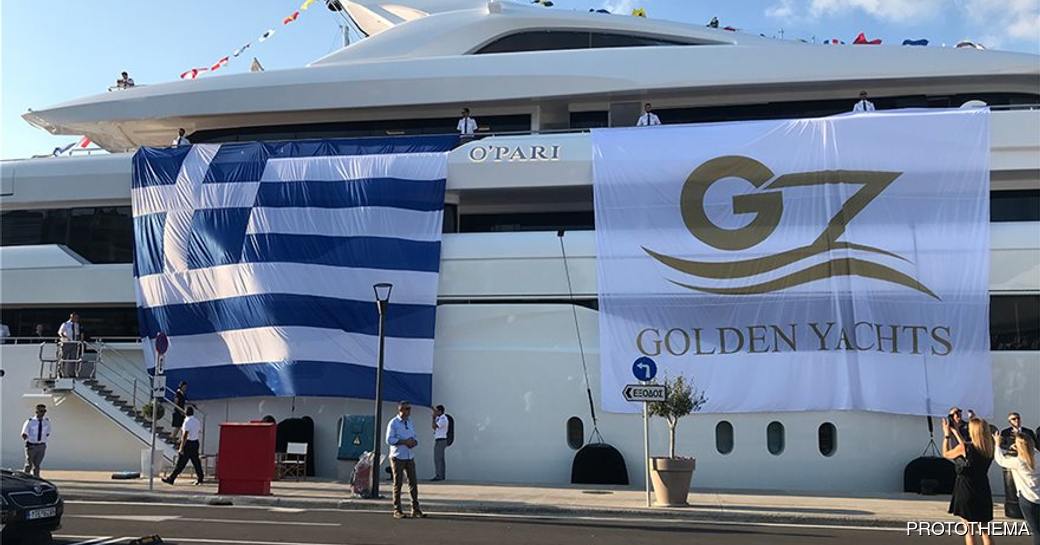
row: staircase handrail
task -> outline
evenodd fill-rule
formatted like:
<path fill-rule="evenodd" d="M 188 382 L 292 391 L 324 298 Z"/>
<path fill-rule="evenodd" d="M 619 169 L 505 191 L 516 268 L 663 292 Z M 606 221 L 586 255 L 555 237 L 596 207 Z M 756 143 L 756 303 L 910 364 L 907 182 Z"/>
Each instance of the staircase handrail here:
<path fill-rule="evenodd" d="M 98 339 L 94 345 L 99 354 L 103 353 L 112 354 L 126 362 L 130 362 L 130 368 L 141 371 L 140 375 L 138 379 L 143 381 L 147 385 L 147 395 L 151 396 L 151 386 L 152 375 L 146 371 L 140 370 L 133 361 L 120 350 L 105 343 L 103 339 Z M 164 386 L 164 396 L 161 400 L 172 408 L 173 412 L 179 412 L 186 417 L 186 412 L 185 408 L 178 407 L 170 398 L 176 395 L 176 390 L 168 386 Z M 202 422 L 202 431 L 200 439 L 200 452 L 204 453 L 205 439 L 205 433 L 207 420 L 205 412 L 195 407 L 194 409 L 195 415 Z"/>

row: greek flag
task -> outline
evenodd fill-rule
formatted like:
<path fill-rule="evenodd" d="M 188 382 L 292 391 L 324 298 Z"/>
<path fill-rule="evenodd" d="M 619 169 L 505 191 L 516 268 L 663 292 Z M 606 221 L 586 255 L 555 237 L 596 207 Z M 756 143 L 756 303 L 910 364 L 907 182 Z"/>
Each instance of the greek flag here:
<path fill-rule="evenodd" d="M 132 195 L 135 242 L 134 272 L 140 331 L 149 366 L 154 368 L 153 338 L 163 331 L 171 341 L 164 361 L 169 382 L 189 381 L 193 399 L 257 396 L 325 396 L 373 398 L 378 345 L 378 313 L 372 285 L 384 281 L 394 285 L 386 320 L 384 397 L 430 405 L 433 349 L 447 155 L 458 137 L 404 138 L 206 144 L 169 148 L 142 148 L 134 155 Z"/>

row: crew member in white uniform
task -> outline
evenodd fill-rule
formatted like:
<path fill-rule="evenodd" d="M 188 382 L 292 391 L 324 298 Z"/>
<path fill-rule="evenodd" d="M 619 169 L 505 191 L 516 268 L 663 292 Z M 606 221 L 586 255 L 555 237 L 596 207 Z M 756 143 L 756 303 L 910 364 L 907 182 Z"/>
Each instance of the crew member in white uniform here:
<path fill-rule="evenodd" d="M 200 456 L 200 442 L 202 430 L 202 425 L 199 419 L 194 416 L 194 407 L 188 406 L 185 410 L 186 417 L 182 425 L 180 443 L 178 450 L 179 454 L 174 471 L 162 482 L 173 485 L 177 477 L 184 469 L 190 460 L 197 476 L 195 485 L 202 485 L 204 476 Z"/>
<path fill-rule="evenodd" d="M 457 129 L 460 134 L 465 137 L 472 137 L 477 129 L 477 123 L 475 119 L 471 117 L 469 108 L 463 108 L 462 113 L 461 111 L 462 116 L 457 125 Z"/>
<path fill-rule="evenodd" d="M 435 444 L 434 450 L 435 466 L 435 477 L 430 481 L 440 481 L 445 480 L 445 451 L 448 444 L 448 437 L 449 419 L 445 413 L 445 409 L 443 405 L 436 405 L 434 413 L 433 425 Z"/>
<path fill-rule="evenodd" d="M 75 372 L 76 364 L 80 357 L 79 344 L 81 340 L 81 333 L 78 313 L 74 312 L 70 314 L 69 320 L 65 322 L 59 327 L 58 334 L 60 346 L 60 350 L 62 362 L 59 363 L 59 373 L 63 376 L 74 376 Z"/>
<path fill-rule="evenodd" d="M 24 469 L 24 473 L 30 473 L 39 478 L 42 461 L 45 455 L 47 442 L 51 433 L 51 426 L 49 420 L 46 416 L 47 408 L 45 404 L 37 404 L 35 410 L 35 416 L 26 420 L 22 428 L 21 437 L 25 443 L 26 463 Z"/>
<path fill-rule="evenodd" d="M 859 93 L 860 100 L 854 105 L 853 112 L 871 112 L 875 111 L 875 107 L 873 103 L 867 99 L 868 93 L 864 90 Z"/>
<path fill-rule="evenodd" d="M 661 122 L 658 116 L 652 112 L 652 106 L 649 102 L 644 105 L 644 113 L 638 118 L 637 126 L 654 126 L 661 125 Z"/>
<path fill-rule="evenodd" d="M 191 145 L 191 142 L 186 138 L 185 133 L 185 129 L 181 128 L 178 131 L 178 136 L 173 141 L 171 145 L 174 147 L 185 146 Z"/>

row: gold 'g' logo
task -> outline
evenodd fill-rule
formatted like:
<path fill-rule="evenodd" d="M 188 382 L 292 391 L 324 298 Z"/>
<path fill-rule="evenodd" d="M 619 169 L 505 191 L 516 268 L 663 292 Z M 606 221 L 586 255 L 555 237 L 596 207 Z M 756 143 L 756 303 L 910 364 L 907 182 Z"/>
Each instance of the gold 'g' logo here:
<path fill-rule="evenodd" d="M 713 248 L 729 251 L 747 250 L 767 239 L 779 225 L 784 208 L 782 189 L 787 188 L 839 184 L 852 184 L 861 186 L 831 218 L 823 232 L 810 244 L 763 257 L 723 262 L 692 261 L 661 254 L 644 247 L 644 251 L 658 261 L 678 271 L 694 276 L 711 279 L 730 279 L 745 278 L 769 272 L 831 250 L 854 250 L 885 255 L 909 262 L 903 257 L 879 248 L 838 240 L 844 234 L 847 224 L 903 173 L 897 172 L 841 170 L 828 170 L 785 174 L 774 178 L 774 173 L 758 160 L 742 156 L 724 156 L 709 160 L 697 167 L 688 177 L 681 192 L 680 205 L 683 221 L 692 235 Z M 743 295 L 768 293 L 822 279 L 837 276 L 858 276 L 882 280 L 904 286 L 939 299 L 931 290 L 910 276 L 882 264 L 853 257 L 842 257 L 815 264 L 767 281 L 732 287 L 697 286 L 671 280 L 675 284 L 694 290 L 723 295 Z M 742 178 L 752 184 L 758 192 L 733 196 L 732 205 L 734 214 L 755 214 L 754 219 L 746 226 L 736 229 L 724 229 L 711 222 L 704 209 L 704 196 L 713 184 L 726 177 Z"/>

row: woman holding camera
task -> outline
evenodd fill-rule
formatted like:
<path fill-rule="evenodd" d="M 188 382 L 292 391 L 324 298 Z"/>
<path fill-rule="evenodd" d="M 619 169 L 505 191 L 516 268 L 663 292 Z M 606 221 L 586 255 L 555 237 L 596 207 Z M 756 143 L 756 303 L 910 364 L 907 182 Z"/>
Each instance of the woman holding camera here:
<path fill-rule="evenodd" d="M 956 426 L 950 426 L 948 420 L 943 419 L 944 440 L 943 445 L 943 456 L 956 464 L 956 477 L 949 512 L 970 523 L 987 524 L 993 520 L 993 503 L 991 490 L 987 473 L 994 456 L 994 442 L 989 430 L 989 425 L 982 418 L 972 417 L 969 422 L 968 427 L 970 442 L 966 440 Z M 987 530 L 983 528 L 980 532 L 983 545 L 991 545 L 993 541 Z M 965 534 L 965 544 L 974 545 L 974 528 Z M 956 441 L 948 441 L 951 437 Z"/>
<path fill-rule="evenodd" d="M 1014 442 L 1007 451 L 997 447 L 994 452 L 996 463 L 1010 471 L 1014 480 L 1018 494 L 1018 500 L 1023 516 L 1032 536 L 1033 544 L 1040 545 L 1040 460 L 1040 456 L 1032 437 L 1020 431 L 1014 434 Z M 999 440 L 999 434 L 994 434 L 994 439 Z"/>

